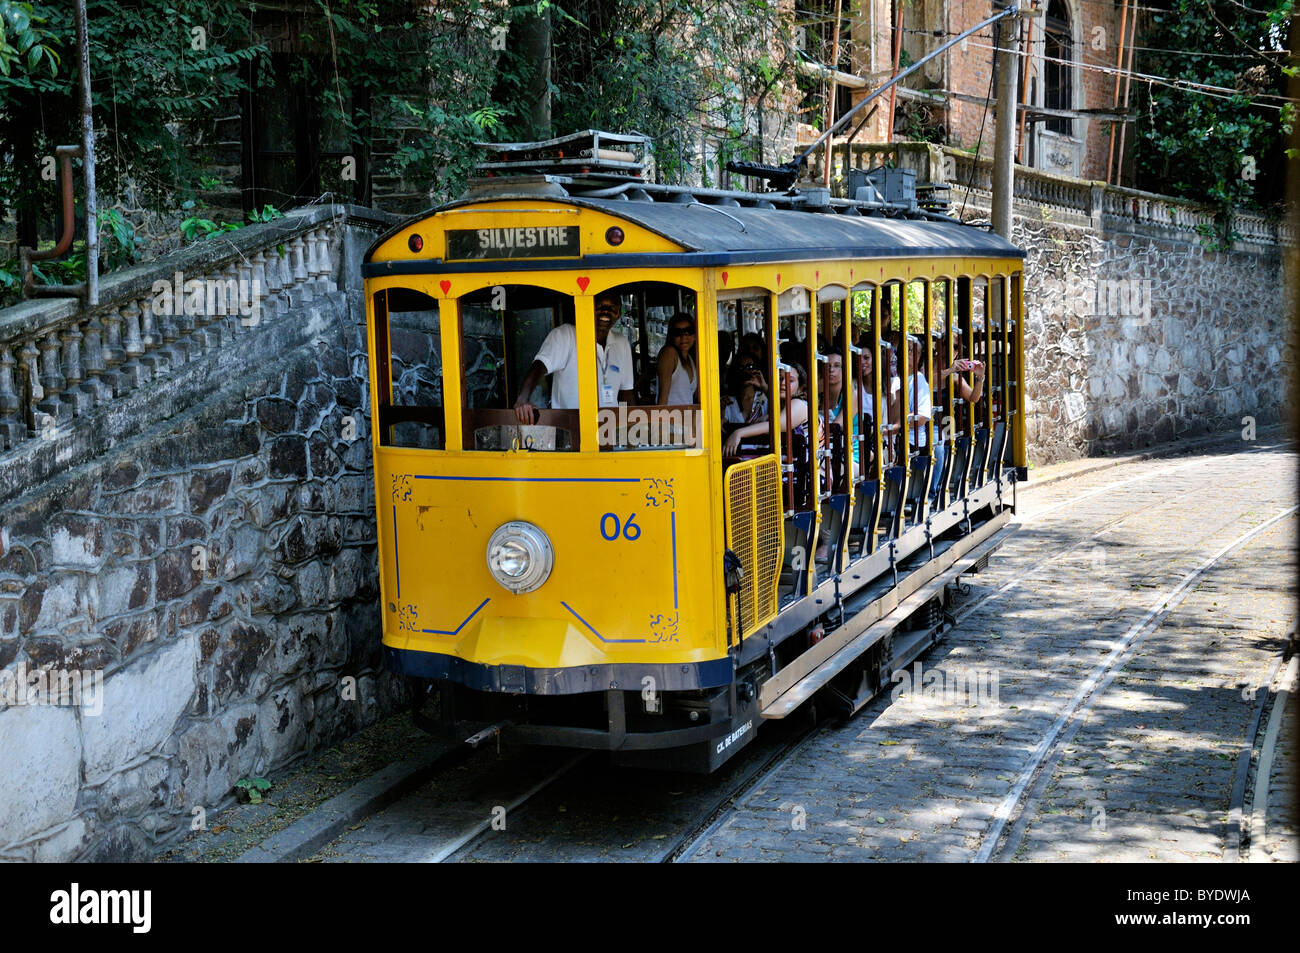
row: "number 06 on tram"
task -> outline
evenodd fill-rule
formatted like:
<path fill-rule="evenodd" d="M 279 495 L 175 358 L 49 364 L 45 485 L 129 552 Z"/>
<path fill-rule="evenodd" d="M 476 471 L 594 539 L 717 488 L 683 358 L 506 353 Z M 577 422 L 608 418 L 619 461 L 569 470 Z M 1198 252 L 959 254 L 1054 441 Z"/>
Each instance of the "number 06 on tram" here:
<path fill-rule="evenodd" d="M 1023 388 L 1022 251 L 998 237 L 915 207 L 829 199 L 818 190 L 750 193 L 656 185 L 641 178 L 637 138 L 596 134 L 501 150 L 464 197 L 390 230 L 365 255 L 365 273 L 385 665 L 438 691 L 444 718 L 492 719 L 525 742 L 607 750 L 621 763 L 711 771 L 749 743 L 764 720 L 786 717 L 810 699 L 851 713 L 939 638 L 950 581 L 985 564 L 1005 533 L 1026 461 Z"/>

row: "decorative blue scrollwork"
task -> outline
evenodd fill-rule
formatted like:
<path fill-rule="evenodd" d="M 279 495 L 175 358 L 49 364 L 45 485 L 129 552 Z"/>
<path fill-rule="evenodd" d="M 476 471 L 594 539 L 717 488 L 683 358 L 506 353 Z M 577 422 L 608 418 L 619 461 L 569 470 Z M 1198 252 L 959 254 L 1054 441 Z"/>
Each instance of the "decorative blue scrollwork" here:
<path fill-rule="evenodd" d="M 394 504 L 401 502 L 406 502 L 410 501 L 412 493 L 411 477 L 408 475 L 395 475 L 392 476 L 392 500 Z"/>
<path fill-rule="evenodd" d="M 658 613 L 650 615 L 650 625 L 651 635 L 647 642 L 654 643 L 678 643 L 679 612 L 671 613 Z"/>
<path fill-rule="evenodd" d="M 655 507 L 664 506 L 675 508 L 673 478 L 645 478 L 644 482 L 649 484 L 649 488 L 645 494 L 645 498 L 648 504 Z"/>

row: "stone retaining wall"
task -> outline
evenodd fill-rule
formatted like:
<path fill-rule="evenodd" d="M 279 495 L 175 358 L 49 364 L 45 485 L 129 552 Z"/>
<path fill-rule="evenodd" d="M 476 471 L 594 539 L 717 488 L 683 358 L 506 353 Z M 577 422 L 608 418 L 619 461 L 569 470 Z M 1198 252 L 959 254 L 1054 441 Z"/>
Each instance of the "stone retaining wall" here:
<path fill-rule="evenodd" d="M 1289 336 L 1281 257 L 1276 247 L 1213 251 L 1199 243 L 1057 223 L 1046 209 L 1035 216 L 1023 209 L 1014 222 L 1013 240 L 1026 250 L 1026 297 L 1027 424 L 1031 461 L 1042 464 L 1093 454 L 1135 449 L 1179 438 L 1277 422 L 1294 362 Z"/>
<path fill-rule="evenodd" d="M 36 671 L 101 673 L 102 695 L 88 677 L 81 707 L 6 703 L 0 690 L 0 860 L 141 860 L 231 799 L 236 780 L 268 773 L 302 754 L 334 742 L 395 708 L 401 687 L 379 667 L 379 615 L 365 341 L 359 288 L 348 293 L 316 287 L 314 296 L 291 291 L 290 309 L 185 366 L 186 373 L 152 382 L 140 401 L 104 411 L 148 416 L 151 408 L 186 408 L 167 420 L 149 420 L 139 434 L 10 501 L 0 514 L 0 676 Z M 358 274 L 358 258 L 374 232 L 345 228 L 338 270 Z M 26 445 L 33 460 L 48 447 Z"/>

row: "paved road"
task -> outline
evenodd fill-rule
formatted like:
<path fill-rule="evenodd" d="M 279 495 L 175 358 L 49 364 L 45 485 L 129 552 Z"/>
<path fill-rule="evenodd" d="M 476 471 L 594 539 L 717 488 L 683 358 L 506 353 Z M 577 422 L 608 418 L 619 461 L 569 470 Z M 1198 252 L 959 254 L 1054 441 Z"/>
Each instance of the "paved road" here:
<path fill-rule="evenodd" d="M 696 861 L 775 859 L 966 861 L 978 858 L 996 826 L 1006 833 L 995 860 L 1220 860 L 1239 750 L 1254 713 L 1255 695 L 1294 624 L 1296 516 L 1283 518 L 1193 577 L 1221 549 L 1295 505 L 1295 456 L 1281 449 L 1145 462 L 1068 480 L 1025 495 L 1025 525 L 978 579 L 984 600 L 923 663 L 929 668 L 955 674 L 997 673 L 997 705 L 980 697 L 880 698 L 840 731 L 820 736 L 749 797 L 697 851 Z M 1079 704 L 1076 718 L 1060 725 L 1085 681 L 1125 648 L 1111 670 L 1115 677 Z M 1184 599 L 1161 619 L 1158 611 L 1190 575 Z M 1031 770 L 1053 728 L 1060 742 Z"/>
<path fill-rule="evenodd" d="M 689 857 L 694 862 L 754 860 L 1220 860 L 1239 754 L 1257 707 L 1256 696 L 1295 621 L 1296 514 L 1269 522 L 1294 506 L 1296 456 L 1282 448 L 1246 444 L 1218 454 L 1141 462 L 1021 491 L 1021 530 L 1005 544 L 965 598 L 962 622 L 912 672 L 915 690 L 877 699 L 848 723 L 818 733 L 726 814 Z M 690 826 L 693 809 L 710 801 L 710 781 L 618 771 L 590 758 L 510 814 L 504 830 L 489 829 L 451 857 L 457 860 L 556 859 L 651 859 L 660 845 Z M 528 754 L 531 771 L 522 776 L 492 763 L 471 768 L 443 794 L 437 783 L 358 826 L 321 853 L 319 860 L 439 860 L 452 833 L 478 823 L 563 765 L 567 754 Z M 1295 792 L 1280 773 L 1270 787 L 1270 818 Z M 1295 726 L 1287 722 L 1277 748 L 1293 750 Z M 1291 853 L 1279 846 L 1250 858 L 1290 859 Z M 1268 828 L 1270 848 L 1283 827 Z"/>

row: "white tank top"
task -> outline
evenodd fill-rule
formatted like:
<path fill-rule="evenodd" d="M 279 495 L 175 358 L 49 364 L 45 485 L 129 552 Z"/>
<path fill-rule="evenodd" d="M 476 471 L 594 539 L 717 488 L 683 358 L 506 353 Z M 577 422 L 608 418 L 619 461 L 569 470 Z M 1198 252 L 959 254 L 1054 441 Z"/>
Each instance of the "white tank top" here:
<path fill-rule="evenodd" d="M 696 383 L 695 376 L 686 369 L 686 361 L 679 356 L 679 360 L 670 380 L 669 391 L 666 399 L 660 400 L 663 405 L 691 405 L 695 403 L 694 394 Z M 691 371 L 695 371 L 692 366 Z"/>

